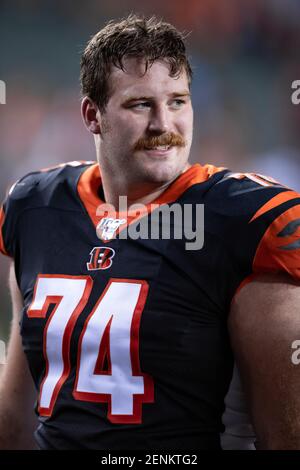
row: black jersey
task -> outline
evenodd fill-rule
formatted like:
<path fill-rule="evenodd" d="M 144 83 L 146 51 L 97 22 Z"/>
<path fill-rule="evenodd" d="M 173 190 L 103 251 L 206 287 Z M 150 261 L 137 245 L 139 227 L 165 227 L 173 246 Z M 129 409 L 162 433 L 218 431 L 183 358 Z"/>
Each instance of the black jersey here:
<path fill-rule="evenodd" d="M 37 406 L 40 424 L 35 434 L 40 448 L 67 449 L 218 449 L 224 400 L 232 374 L 232 355 L 226 325 L 230 304 L 237 290 L 256 273 L 285 271 L 295 278 L 300 278 L 299 244 L 300 195 L 262 176 L 232 173 L 228 170 L 196 164 L 180 175 L 156 201 L 156 208 L 149 205 L 137 215 L 123 213 L 107 216 L 100 196 L 101 178 L 98 165 L 90 163 L 69 163 L 56 168 L 28 174 L 13 186 L 1 210 L 1 251 L 14 258 L 17 281 L 24 299 L 20 328 L 24 348 L 38 393 Z M 123 237 L 129 229 L 151 219 L 154 212 L 175 203 L 182 209 L 204 204 L 204 238 L 201 247 L 195 250 L 186 248 L 186 236 L 152 237 Z"/>

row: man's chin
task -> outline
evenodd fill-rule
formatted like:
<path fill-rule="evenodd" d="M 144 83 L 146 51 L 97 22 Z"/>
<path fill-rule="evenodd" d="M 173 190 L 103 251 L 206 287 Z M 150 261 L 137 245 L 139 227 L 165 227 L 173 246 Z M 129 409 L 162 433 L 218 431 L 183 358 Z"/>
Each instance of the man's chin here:
<path fill-rule="evenodd" d="M 171 182 L 179 176 L 185 169 L 187 164 L 183 161 L 182 165 L 174 164 L 174 162 L 162 162 L 162 160 L 159 164 L 153 165 L 146 165 L 141 168 L 141 173 L 142 173 L 141 177 L 145 182 L 157 184 L 167 184 Z"/>

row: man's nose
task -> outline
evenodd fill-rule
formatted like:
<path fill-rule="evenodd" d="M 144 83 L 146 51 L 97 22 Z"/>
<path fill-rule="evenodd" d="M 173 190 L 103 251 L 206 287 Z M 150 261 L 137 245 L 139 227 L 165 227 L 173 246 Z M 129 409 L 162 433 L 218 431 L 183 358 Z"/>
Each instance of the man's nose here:
<path fill-rule="evenodd" d="M 161 107 L 157 107 L 153 109 L 150 116 L 150 120 L 148 128 L 150 132 L 157 133 L 157 134 L 164 133 L 170 131 L 170 121 L 167 108 Z"/>

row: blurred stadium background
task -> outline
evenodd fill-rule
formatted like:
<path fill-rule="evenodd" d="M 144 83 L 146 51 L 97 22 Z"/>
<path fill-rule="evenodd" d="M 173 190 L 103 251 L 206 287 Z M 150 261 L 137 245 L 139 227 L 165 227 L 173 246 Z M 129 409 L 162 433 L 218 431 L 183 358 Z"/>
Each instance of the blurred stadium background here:
<path fill-rule="evenodd" d="M 80 54 L 89 38 L 111 18 L 120 18 L 131 12 L 154 14 L 176 25 L 179 29 L 191 33 L 188 39 L 188 48 L 194 71 L 192 92 L 195 111 L 195 132 L 191 161 L 226 166 L 236 171 L 254 171 L 270 175 L 300 191 L 300 107 L 291 103 L 292 82 L 300 78 L 300 0 L 123 0 L 87 0 L 83 1 L 29 0 L 0 0 L 0 79 L 6 82 L 6 105 L 0 105 L 0 198 L 4 198 L 6 191 L 14 181 L 27 172 L 69 160 L 95 160 L 93 141 L 82 125 L 79 109 L 80 96 L 78 79 Z M 11 314 L 7 283 L 8 260 L 1 256 L 0 271 L 0 339 L 7 339 Z"/>

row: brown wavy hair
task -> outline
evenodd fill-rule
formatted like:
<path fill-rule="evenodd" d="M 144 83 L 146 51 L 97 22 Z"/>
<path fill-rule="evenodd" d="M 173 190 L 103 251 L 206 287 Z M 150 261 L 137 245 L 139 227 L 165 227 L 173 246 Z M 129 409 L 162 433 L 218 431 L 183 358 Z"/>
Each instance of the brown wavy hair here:
<path fill-rule="evenodd" d="M 130 14 L 128 17 L 119 21 L 113 20 L 91 38 L 84 51 L 81 58 L 81 71 L 80 76 L 82 96 L 87 96 L 97 104 L 100 111 L 104 112 L 110 96 L 109 78 L 111 73 L 111 67 L 115 66 L 125 72 L 123 60 L 129 57 L 141 58 L 145 60 L 145 73 L 155 60 L 165 60 L 169 63 L 171 77 L 177 77 L 185 69 L 190 85 L 192 78 L 192 70 L 186 54 L 185 40 L 186 36 L 170 24 L 158 19 L 154 16 L 147 18 L 138 15 Z"/>

